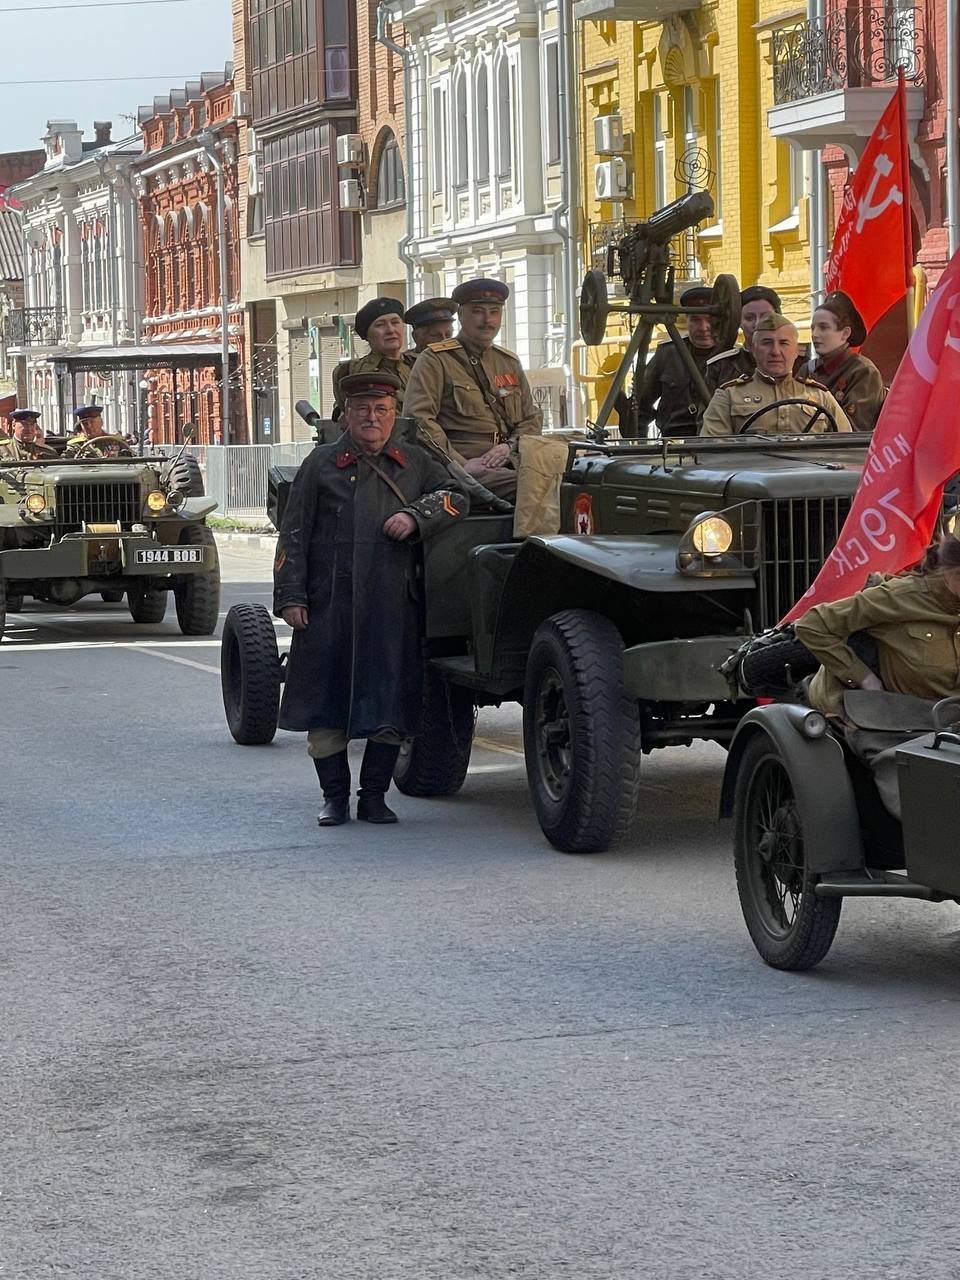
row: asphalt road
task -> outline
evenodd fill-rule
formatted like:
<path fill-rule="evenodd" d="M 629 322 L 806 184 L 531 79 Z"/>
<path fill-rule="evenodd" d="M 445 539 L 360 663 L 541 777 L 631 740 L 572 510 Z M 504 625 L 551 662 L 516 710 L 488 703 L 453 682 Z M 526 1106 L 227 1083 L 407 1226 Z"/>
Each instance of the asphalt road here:
<path fill-rule="evenodd" d="M 761 965 L 741 924 L 726 829 L 715 817 L 723 754 L 712 747 L 670 750 L 644 760 L 643 816 L 631 846 L 616 854 L 573 859 L 544 843 L 526 796 L 515 710 L 484 713 L 467 786 L 451 801 L 397 800 L 398 828 L 316 828 L 317 785 L 300 740 L 284 733 L 267 749 L 233 745 L 221 714 L 216 642 L 180 638 L 174 622 L 135 628 L 123 609 L 95 602 L 68 613 L 37 608 L 14 617 L 0 649 L 2 720 L 0 1267 L 1 1280 L 328 1280 L 540 1276 L 698 1280 L 949 1277 L 960 1275 L 956 1196 L 960 910 L 951 905 L 848 901 L 832 954 L 812 975 L 781 975 Z M 267 598 L 268 556 L 240 551 L 226 554 L 227 603 Z"/>

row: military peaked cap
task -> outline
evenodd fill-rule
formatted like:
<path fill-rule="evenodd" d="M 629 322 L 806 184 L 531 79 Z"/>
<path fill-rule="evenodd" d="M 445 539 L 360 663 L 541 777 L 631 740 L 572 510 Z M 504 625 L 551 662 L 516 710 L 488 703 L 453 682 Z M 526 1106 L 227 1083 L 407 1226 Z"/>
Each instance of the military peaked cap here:
<path fill-rule="evenodd" d="M 682 307 L 708 305 L 713 302 L 713 291 L 710 286 L 698 285 L 686 289 L 680 296 L 679 302 Z"/>
<path fill-rule="evenodd" d="M 510 292 L 509 286 L 499 280 L 481 278 L 463 282 L 454 289 L 451 296 L 454 303 L 458 305 L 474 302 L 490 302 L 502 305 L 508 299 Z"/>
<path fill-rule="evenodd" d="M 340 387 L 345 397 L 366 396 L 376 397 L 395 396 L 398 391 L 402 389 L 402 383 L 396 376 L 386 371 L 374 371 L 354 373 L 344 376 L 340 382 Z"/>
<path fill-rule="evenodd" d="M 90 418 L 103 415 L 103 406 L 92 404 L 78 406 L 74 411 L 74 416 L 80 421 Z"/>
<path fill-rule="evenodd" d="M 764 301 L 770 304 L 776 313 L 781 313 L 782 302 L 780 296 L 771 288 L 761 285 L 752 285 L 743 290 L 740 296 L 741 306 L 745 306 L 752 302 Z"/>
<path fill-rule="evenodd" d="M 840 327 L 849 327 L 851 331 L 849 345 L 859 348 L 866 339 L 866 326 L 851 297 L 845 292 L 837 290 L 827 294 L 816 310 L 824 309 L 830 311 L 838 320 Z"/>
<path fill-rule="evenodd" d="M 434 298 L 419 302 L 406 311 L 403 317 L 406 323 L 415 328 L 439 321 L 453 321 L 457 304 L 450 298 Z"/>
<path fill-rule="evenodd" d="M 354 324 L 355 331 L 361 339 L 366 339 L 370 327 L 374 321 L 385 315 L 395 314 L 402 318 L 404 311 L 404 304 L 395 298 L 385 297 L 378 297 L 365 304 L 356 314 Z"/>
<path fill-rule="evenodd" d="M 18 408 L 7 415 L 10 420 L 15 422 L 24 421 L 38 421 L 41 415 L 39 411 L 28 408 Z"/>

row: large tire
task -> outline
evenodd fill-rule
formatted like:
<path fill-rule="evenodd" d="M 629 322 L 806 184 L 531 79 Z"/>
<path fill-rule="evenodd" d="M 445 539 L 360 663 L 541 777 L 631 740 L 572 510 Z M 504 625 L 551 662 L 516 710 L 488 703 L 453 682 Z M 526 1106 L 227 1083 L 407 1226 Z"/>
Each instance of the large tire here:
<path fill-rule="evenodd" d="M 625 693 L 623 683 L 623 641 L 611 620 L 584 610 L 568 610 L 554 615 L 539 627 L 528 655 L 523 705 L 523 730 L 527 777 L 540 825 L 548 840 L 560 851 L 575 853 L 602 852 L 628 833 L 637 814 L 640 780 L 640 728 L 638 706 Z"/>
<path fill-rule="evenodd" d="M 281 665 L 274 624 L 270 614 L 262 605 L 244 603 L 230 607 L 224 623 L 221 651 L 221 681 L 224 709 L 231 735 L 240 745 L 266 745 L 273 741 L 277 729 L 281 683 Z"/>
<path fill-rule="evenodd" d="M 124 598 L 124 591 L 121 587 L 120 589 L 114 589 L 104 590 L 100 592 L 101 600 L 106 603 L 114 604 L 122 602 Z"/>
<path fill-rule="evenodd" d="M 174 590 L 177 618 L 182 633 L 186 635 L 210 635 L 214 633 L 219 619 L 220 597 L 220 574 L 218 558 L 214 568 L 208 572 L 186 576 Z M 213 532 L 204 525 L 189 525 L 181 532 L 180 545 L 216 546 Z"/>
<path fill-rule="evenodd" d="M 167 606 L 167 590 L 155 590 L 143 585 L 127 589 L 127 599 L 129 611 L 134 622 L 140 624 L 155 624 L 163 621 Z"/>
<path fill-rule="evenodd" d="M 167 477 L 170 487 L 178 490 L 188 497 L 200 497 L 205 495 L 205 489 L 202 472 L 199 462 L 194 456 L 184 453 L 167 472 Z"/>
<path fill-rule="evenodd" d="M 815 891 L 817 876 L 807 868 L 803 829 L 788 768 L 774 743 L 765 733 L 759 733 L 746 745 L 738 773 L 734 812 L 736 880 L 744 919 L 756 949 L 767 964 L 782 970 L 804 970 L 814 967 L 830 950 L 839 922 L 843 899 L 817 897 Z"/>
<path fill-rule="evenodd" d="M 476 714 L 474 698 L 470 690 L 450 683 L 431 671 L 428 667 L 424 674 L 421 710 L 417 734 L 402 746 L 394 771 L 394 779 L 399 790 L 404 794 L 421 797 L 449 796 L 459 791 L 465 780 L 471 753 Z"/>

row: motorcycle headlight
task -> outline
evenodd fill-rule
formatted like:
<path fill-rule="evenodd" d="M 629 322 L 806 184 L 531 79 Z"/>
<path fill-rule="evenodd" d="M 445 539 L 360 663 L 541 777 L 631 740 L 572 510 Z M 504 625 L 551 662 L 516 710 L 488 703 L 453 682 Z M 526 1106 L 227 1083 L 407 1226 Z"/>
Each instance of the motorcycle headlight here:
<path fill-rule="evenodd" d="M 148 493 L 146 499 L 146 505 L 149 511 L 155 514 L 163 511 L 167 504 L 167 496 L 160 490 Z"/>
<path fill-rule="evenodd" d="M 734 535 L 733 529 L 725 518 L 718 516 L 710 516 L 697 523 L 691 531 L 691 541 L 696 551 L 705 556 L 716 556 L 725 554 L 731 547 Z"/>

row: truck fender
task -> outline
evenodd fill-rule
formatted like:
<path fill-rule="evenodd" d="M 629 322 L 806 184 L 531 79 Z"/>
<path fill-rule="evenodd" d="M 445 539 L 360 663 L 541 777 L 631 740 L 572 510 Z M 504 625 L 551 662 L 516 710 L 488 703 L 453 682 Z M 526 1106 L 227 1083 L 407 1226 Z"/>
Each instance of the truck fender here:
<path fill-rule="evenodd" d="M 858 811 L 841 744 L 830 734 L 812 739 L 803 733 L 801 726 L 810 709 L 797 704 L 776 703 L 753 708 L 740 722 L 730 746 L 722 784 L 720 816 L 727 819 L 732 815 L 740 765 L 747 744 L 758 734 L 764 734 L 774 743 L 788 770 L 802 820 L 808 867 L 817 873 L 861 870 L 865 862 Z"/>
<path fill-rule="evenodd" d="M 188 521 L 199 520 L 212 513 L 218 506 L 216 499 L 208 496 L 188 497 L 177 511 L 177 515 Z"/>

